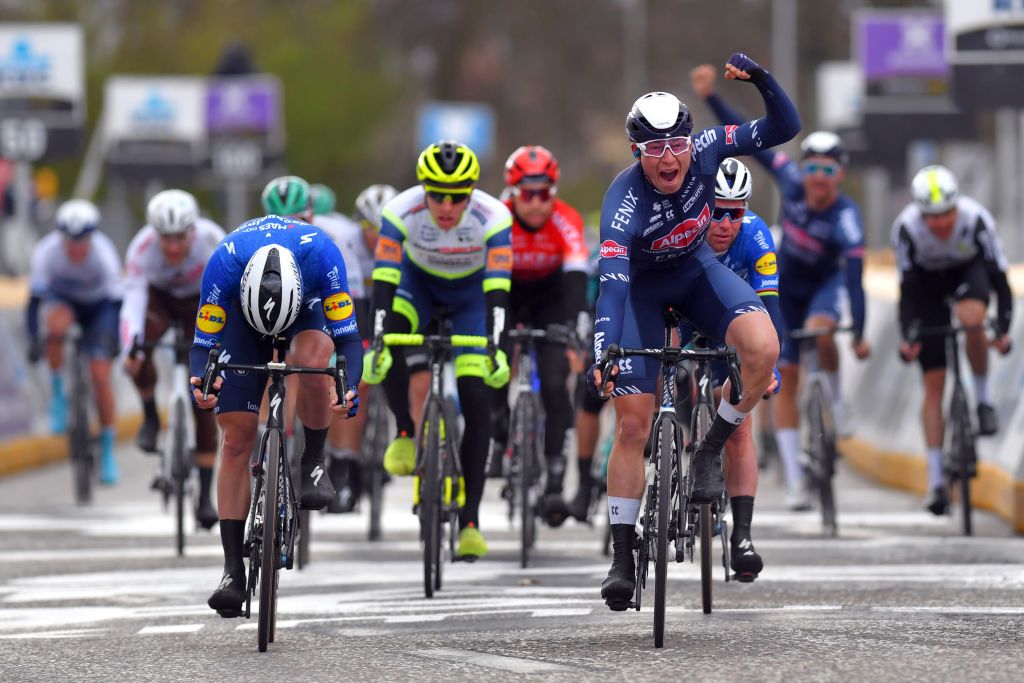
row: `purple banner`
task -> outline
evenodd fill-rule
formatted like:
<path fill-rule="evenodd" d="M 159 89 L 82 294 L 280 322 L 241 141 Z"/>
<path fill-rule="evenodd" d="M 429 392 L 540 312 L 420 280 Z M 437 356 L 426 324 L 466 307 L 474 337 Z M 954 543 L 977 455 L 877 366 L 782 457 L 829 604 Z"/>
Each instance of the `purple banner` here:
<path fill-rule="evenodd" d="M 945 78 L 949 71 L 945 51 L 945 37 L 943 17 L 940 13 L 912 12 L 868 12 L 857 15 L 857 57 L 868 82 L 895 77 Z"/>
<path fill-rule="evenodd" d="M 207 92 L 206 111 L 207 126 L 210 133 L 252 133 L 256 132 L 269 133 L 274 131 L 278 125 L 279 99 L 279 89 L 277 83 L 263 78 L 237 77 L 239 78 L 225 78 L 211 81 Z"/>

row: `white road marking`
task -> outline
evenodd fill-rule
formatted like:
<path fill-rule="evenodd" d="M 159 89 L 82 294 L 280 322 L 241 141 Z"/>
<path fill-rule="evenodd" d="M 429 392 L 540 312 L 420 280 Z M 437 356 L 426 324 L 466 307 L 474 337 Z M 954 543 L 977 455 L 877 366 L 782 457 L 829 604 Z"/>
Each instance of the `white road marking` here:
<path fill-rule="evenodd" d="M 153 635 L 164 634 L 187 633 L 194 633 L 200 631 L 206 624 L 172 624 L 170 625 L 164 625 L 146 626 L 139 630 L 135 635 Z"/>
<path fill-rule="evenodd" d="M 453 661 L 520 674 L 549 673 L 559 673 L 576 671 L 576 669 L 564 665 L 528 659 L 489 654 L 466 650 L 441 648 L 437 649 L 411 651 L 407 654 L 443 662 Z"/>
<path fill-rule="evenodd" d="M 10 634 L 0 635 L 0 639 L 60 639 L 79 638 L 103 633 L 108 629 L 69 629 L 65 630 L 42 631 L 14 634 Z"/>
<path fill-rule="evenodd" d="M 532 611 L 530 616 L 535 618 L 542 617 L 589 616 L 592 612 L 592 608 L 548 608 L 546 609 L 537 609 Z"/>

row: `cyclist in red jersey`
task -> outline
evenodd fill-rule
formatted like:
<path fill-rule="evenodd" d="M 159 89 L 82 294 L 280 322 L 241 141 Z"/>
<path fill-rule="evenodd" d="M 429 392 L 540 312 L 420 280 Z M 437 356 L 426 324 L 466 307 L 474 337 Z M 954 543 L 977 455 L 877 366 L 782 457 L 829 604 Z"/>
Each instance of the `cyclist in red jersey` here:
<path fill-rule="evenodd" d="M 535 145 L 519 147 L 506 161 L 505 180 L 510 192 L 506 202 L 513 215 L 512 239 L 513 259 L 510 314 L 512 323 L 541 328 L 551 324 L 568 324 L 572 331 L 589 333 L 591 322 L 586 299 L 587 275 L 589 256 L 584 239 L 582 218 L 574 208 L 556 197 L 559 174 L 558 162 L 545 147 Z M 568 355 L 562 345 L 541 343 L 537 347 L 537 373 L 540 379 L 540 392 L 546 418 L 544 454 L 548 470 L 544 498 L 540 507 L 541 516 L 551 526 L 560 526 L 569 513 L 563 494 L 565 436 L 573 421 L 573 411 L 567 386 L 569 371 Z M 501 476 L 506 452 L 509 417 L 508 386 L 495 392 L 495 432 L 490 475 Z"/>

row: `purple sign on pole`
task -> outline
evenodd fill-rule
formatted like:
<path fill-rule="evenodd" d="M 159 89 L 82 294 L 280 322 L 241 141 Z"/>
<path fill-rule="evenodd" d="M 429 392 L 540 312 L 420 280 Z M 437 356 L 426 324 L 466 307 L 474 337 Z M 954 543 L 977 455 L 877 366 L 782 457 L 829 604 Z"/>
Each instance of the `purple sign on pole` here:
<path fill-rule="evenodd" d="M 868 82 L 895 77 L 945 78 L 949 72 L 945 51 L 945 34 L 942 14 L 922 12 L 868 12 L 857 15 L 857 56 Z"/>
<path fill-rule="evenodd" d="M 210 133 L 249 133 L 258 132 L 269 133 L 274 131 L 278 124 L 279 98 L 279 89 L 276 82 L 262 78 L 237 77 L 211 81 L 207 93 L 206 110 L 207 126 Z"/>

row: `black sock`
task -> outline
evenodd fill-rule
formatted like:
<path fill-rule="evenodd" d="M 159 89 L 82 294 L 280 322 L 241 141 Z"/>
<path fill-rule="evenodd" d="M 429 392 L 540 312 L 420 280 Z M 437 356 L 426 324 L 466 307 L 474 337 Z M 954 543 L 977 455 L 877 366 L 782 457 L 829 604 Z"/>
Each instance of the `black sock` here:
<path fill-rule="evenodd" d="M 245 574 L 243 560 L 244 520 L 224 519 L 220 521 L 220 532 L 225 558 L 225 572 L 235 578 L 244 578 Z"/>
<path fill-rule="evenodd" d="M 708 432 L 699 447 L 699 451 L 714 453 L 720 453 L 724 447 L 726 441 L 735 431 L 739 425 L 728 421 L 720 416 L 716 415 Z"/>
<path fill-rule="evenodd" d="M 592 487 L 594 482 L 592 470 L 592 454 L 585 458 L 581 456 L 577 456 L 577 465 L 579 480 L 579 488 Z"/>
<path fill-rule="evenodd" d="M 754 496 L 737 496 L 729 499 L 733 514 L 733 527 L 730 540 L 733 545 L 745 539 L 749 539 L 754 505 Z"/>
<path fill-rule="evenodd" d="M 155 398 L 151 397 L 147 399 L 143 399 L 144 416 L 147 421 L 152 420 L 158 420 L 157 406 L 156 405 Z"/>
<path fill-rule="evenodd" d="M 199 466 L 198 470 L 200 487 L 199 492 L 199 496 L 200 500 L 209 500 L 211 486 L 213 475 L 213 468 Z"/>
<path fill-rule="evenodd" d="M 317 430 L 304 426 L 304 447 L 301 461 L 303 465 L 311 464 L 321 466 L 325 464 L 325 445 L 328 432 L 327 428 Z"/>

